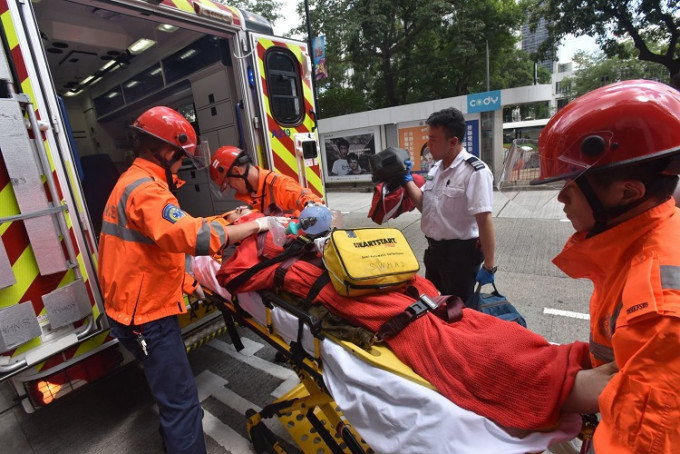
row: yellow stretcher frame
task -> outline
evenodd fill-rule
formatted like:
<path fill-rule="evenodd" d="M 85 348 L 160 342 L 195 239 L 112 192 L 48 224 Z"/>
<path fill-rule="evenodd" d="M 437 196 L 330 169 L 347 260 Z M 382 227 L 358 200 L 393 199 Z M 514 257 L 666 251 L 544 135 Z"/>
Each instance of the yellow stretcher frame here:
<path fill-rule="evenodd" d="M 268 291 L 260 292 L 266 311 L 267 325 L 261 325 L 240 308 L 237 298 L 228 301 L 205 289 L 206 295 L 222 312 L 228 327 L 235 323 L 248 328 L 277 350 L 285 359 L 300 378 L 300 384 L 258 412 L 252 409 L 247 411 L 247 430 L 256 453 L 286 453 L 284 444 L 262 421 L 275 416 L 303 452 L 321 454 L 329 453 L 370 454 L 374 452 L 351 426 L 333 400 L 323 383 L 320 344 L 324 337 L 320 330 L 320 323 L 312 317 L 289 304 L 281 295 Z M 314 355 L 310 356 L 293 342 L 289 343 L 274 331 L 272 322 L 271 309 L 275 306 L 291 312 L 307 325 L 314 336 Z M 352 343 L 338 340 L 347 344 L 346 348 L 353 352 Z"/>
<path fill-rule="evenodd" d="M 239 307 L 237 299 L 229 301 L 205 289 L 208 298 L 222 311 L 228 330 L 230 325 L 234 329 L 235 323 L 248 328 L 280 352 L 300 379 L 300 384 L 258 412 L 251 409 L 246 412 L 248 433 L 256 453 L 287 453 L 282 441 L 262 421 L 276 416 L 298 446 L 305 453 L 325 454 L 332 453 L 370 454 L 374 452 L 345 418 L 325 386 L 322 374 L 321 341 L 327 338 L 340 345 L 346 350 L 371 365 L 398 375 L 433 390 L 434 386 L 401 361 L 386 345 L 373 345 L 368 351 L 353 343 L 321 332 L 320 322 L 287 301 L 292 296 L 266 291 L 258 292 L 266 309 L 266 325 L 262 325 Z M 310 355 L 294 342 L 289 343 L 274 331 L 271 310 L 274 306 L 291 313 L 307 326 L 314 337 L 314 354 Z M 577 453 L 579 449 L 567 441 L 550 448 L 549 452 Z M 582 432 L 578 438 L 588 440 L 588 433 L 592 438 L 593 422 L 587 419 L 590 415 L 582 415 L 584 422 Z M 299 331 L 303 330 L 300 323 Z"/>

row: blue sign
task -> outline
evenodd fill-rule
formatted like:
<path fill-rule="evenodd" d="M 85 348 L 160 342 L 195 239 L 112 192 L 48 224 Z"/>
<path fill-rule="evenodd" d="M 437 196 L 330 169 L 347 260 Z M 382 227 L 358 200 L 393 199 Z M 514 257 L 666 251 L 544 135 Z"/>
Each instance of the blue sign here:
<path fill-rule="evenodd" d="M 328 75 L 325 57 L 325 50 L 326 44 L 325 37 L 326 36 L 323 35 L 313 38 L 312 43 L 313 56 L 313 60 L 315 71 L 315 80 L 321 80 L 329 76 Z"/>
<path fill-rule="evenodd" d="M 496 90 L 487 92 L 467 95 L 467 112 L 470 113 L 484 112 L 498 110 L 502 108 L 501 99 L 501 94 L 500 90 Z"/>
<path fill-rule="evenodd" d="M 468 152 L 479 158 L 480 157 L 479 124 L 479 120 L 469 120 L 465 122 L 466 124 L 466 130 L 464 139 L 463 144 L 467 152 Z"/>

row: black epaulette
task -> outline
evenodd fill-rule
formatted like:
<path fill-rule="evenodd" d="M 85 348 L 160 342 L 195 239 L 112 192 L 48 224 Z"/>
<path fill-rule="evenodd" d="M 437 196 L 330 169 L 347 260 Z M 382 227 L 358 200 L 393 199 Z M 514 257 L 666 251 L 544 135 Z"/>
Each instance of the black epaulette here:
<path fill-rule="evenodd" d="M 478 158 L 474 156 L 472 156 L 466 160 L 467 163 L 471 165 L 474 169 L 476 172 L 485 168 L 485 164 Z"/>

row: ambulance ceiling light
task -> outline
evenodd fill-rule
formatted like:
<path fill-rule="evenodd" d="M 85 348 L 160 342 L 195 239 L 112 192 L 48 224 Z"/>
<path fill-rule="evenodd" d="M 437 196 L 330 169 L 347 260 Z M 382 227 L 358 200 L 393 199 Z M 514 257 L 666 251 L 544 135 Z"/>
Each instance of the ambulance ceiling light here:
<path fill-rule="evenodd" d="M 99 71 L 104 72 L 111 72 L 119 68 L 118 63 L 118 61 L 114 59 L 112 59 L 102 66 L 99 70 Z"/>
<path fill-rule="evenodd" d="M 179 59 L 184 60 L 191 57 L 197 53 L 198 52 L 194 49 L 190 49 L 188 50 L 179 56 Z"/>
<path fill-rule="evenodd" d="M 93 75 L 91 75 L 87 77 L 81 82 L 81 85 L 86 85 L 91 82 L 91 81 L 95 79 L 95 76 Z"/>
<path fill-rule="evenodd" d="M 156 44 L 156 41 L 149 39 L 145 38 L 141 38 L 135 42 L 126 49 L 132 54 L 136 55 L 140 54 L 151 47 Z"/>
<path fill-rule="evenodd" d="M 78 95 L 82 93 L 84 91 L 81 89 L 76 91 L 70 90 L 65 93 L 64 92 L 64 96 L 69 97 L 73 97 Z"/>
<path fill-rule="evenodd" d="M 163 32 L 172 33 L 179 29 L 177 28 L 179 27 L 169 24 L 159 24 L 156 29 Z"/>

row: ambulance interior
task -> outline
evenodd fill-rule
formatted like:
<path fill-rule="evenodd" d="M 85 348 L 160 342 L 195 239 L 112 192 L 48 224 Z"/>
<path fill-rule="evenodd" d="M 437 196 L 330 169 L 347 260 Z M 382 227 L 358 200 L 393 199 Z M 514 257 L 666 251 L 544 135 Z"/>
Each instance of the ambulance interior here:
<path fill-rule="evenodd" d="M 77 168 L 96 235 L 100 231 L 102 211 L 109 193 L 120 173 L 130 165 L 135 157 L 131 147 L 129 126 L 140 113 L 156 105 L 165 105 L 179 111 L 192 123 L 202 140 L 207 140 L 211 151 L 222 145 L 240 145 L 245 138 L 239 136 L 238 117 L 235 108 L 241 98 L 237 89 L 239 76 L 232 65 L 230 32 L 222 30 L 221 37 L 189 29 L 170 17 L 157 17 L 141 11 L 119 9 L 114 11 L 63 0 L 51 0 L 33 3 L 54 86 L 64 104 L 71 135 L 69 139 L 74 152 L 73 161 Z M 179 175 L 187 183 L 177 192 L 180 205 L 193 216 L 203 216 L 226 211 L 237 205 L 235 200 L 216 199 L 210 192 L 206 172 L 195 171 L 187 159 Z"/>

